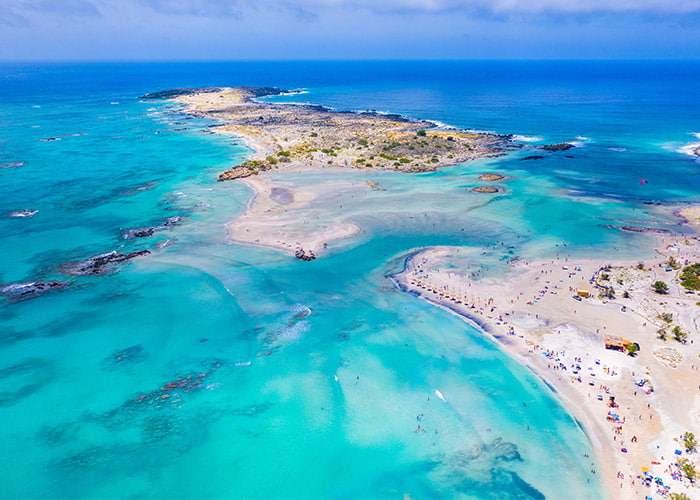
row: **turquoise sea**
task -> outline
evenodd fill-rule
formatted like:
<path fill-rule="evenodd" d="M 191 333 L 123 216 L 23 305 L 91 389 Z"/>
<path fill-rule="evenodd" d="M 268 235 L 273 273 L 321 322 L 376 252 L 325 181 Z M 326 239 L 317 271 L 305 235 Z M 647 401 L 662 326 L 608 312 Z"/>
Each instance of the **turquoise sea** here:
<path fill-rule="evenodd" d="M 698 201 L 700 163 L 688 153 L 700 132 L 700 63 L 654 62 L 309 62 L 252 63 L 0 65 L 0 286 L 43 280 L 70 281 L 71 285 L 22 302 L 0 298 L 0 498 L 343 498 L 588 499 L 605 497 L 587 437 L 546 386 L 479 331 L 455 317 L 396 290 L 386 275 L 400 271 L 407 256 L 426 245 L 458 245 L 487 276 L 505 272 L 508 259 L 578 255 L 642 258 L 650 254 L 650 237 L 609 226 L 667 227 L 675 222 L 658 205 Z M 277 181 L 294 188 L 331 180 L 377 181 L 384 191 L 355 191 L 309 208 L 314 220 L 348 220 L 363 227 L 358 238 L 332 244 L 326 257 L 306 263 L 270 250 L 227 243 L 225 225 L 244 210 L 251 193 L 243 184 L 214 182 L 218 173 L 243 160 L 248 152 L 238 140 L 210 133 L 210 122 L 181 115 L 173 103 L 139 100 L 144 93 L 175 87 L 267 85 L 306 90 L 304 94 L 274 98 L 279 102 L 311 102 L 342 110 L 378 110 L 438 121 L 456 127 L 516 134 L 525 147 L 500 158 L 481 160 L 421 175 L 365 171 L 272 174 Z M 146 249 L 152 251 L 98 276 L 66 276 L 64 264 L 112 251 L 129 252 Z M 482 172 L 506 173 L 505 191 L 495 196 L 470 192 Z M 145 238 L 123 238 L 127 230 L 159 225 L 175 215 L 183 218 Z M 578 145 L 565 153 L 544 153 L 535 146 L 565 141 Z M 39 210 L 30 217 L 9 217 L 18 210 Z"/>

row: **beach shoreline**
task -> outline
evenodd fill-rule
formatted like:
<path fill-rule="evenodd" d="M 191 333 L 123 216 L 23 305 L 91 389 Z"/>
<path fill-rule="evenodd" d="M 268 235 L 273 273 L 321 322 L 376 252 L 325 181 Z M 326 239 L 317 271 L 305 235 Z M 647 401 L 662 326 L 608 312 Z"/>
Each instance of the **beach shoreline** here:
<path fill-rule="evenodd" d="M 645 264 L 642 278 L 630 276 L 628 270 L 637 266 L 639 262 L 564 258 L 515 263 L 506 279 L 475 278 L 440 268 L 458 248 L 438 247 L 422 249 L 407 257 L 404 270 L 390 277 L 398 288 L 462 318 L 537 376 L 583 428 L 594 448 L 599 473 L 611 499 L 642 498 L 650 492 L 643 484 L 643 466 L 673 491 L 689 493 L 690 482 L 673 479 L 679 435 L 687 431 L 697 434 L 700 429 L 700 393 L 697 389 L 698 367 L 696 361 L 700 349 L 692 342 L 659 341 L 647 302 L 662 302 L 682 328 L 693 332 L 700 313 L 693 298 L 679 297 L 678 288 L 673 288 L 669 295 L 680 302 L 671 306 L 665 298 L 643 290 L 653 278 L 659 277 L 660 267 L 670 257 L 700 260 L 700 244 L 697 237 L 660 237 L 656 238 L 659 256 Z M 604 301 L 597 298 L 572 299 L 583 286 L 592 295 L 597 290 L 583 277 L 597 274 L 596 284 L 607 265 L 612 276 L 627 276 L 630 297 Z M 636 358 L 604 348 L 605 339 L 623 334 L 643 347 Z M 697 207 L 683 207 L 687 215 L 696 213 Z M 686 387 L 685 391 L 668 388 L 673 383 Z M 645 379 L 649 381 L 640 388 L 639 381 Z M 645 394 L 652 384 L 656 389 Z"/>

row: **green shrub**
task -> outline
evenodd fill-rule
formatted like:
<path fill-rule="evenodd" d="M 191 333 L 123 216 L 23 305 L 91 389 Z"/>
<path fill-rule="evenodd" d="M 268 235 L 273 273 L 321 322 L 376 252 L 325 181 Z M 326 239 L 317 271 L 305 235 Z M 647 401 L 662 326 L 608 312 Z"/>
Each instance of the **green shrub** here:
<path fill-rule="evenodd" d="M 682 286 L 688 290 L 700 290 L 700 263 L 697 263 L 690 265 L 683 268 L 680 278 Z"/>
<path fill-rule="evenodd" d="M 665 282 L 661 281 L 657 281 L 652 284 L 652 288 L 656 294 L 666 294 L 668 291 L 668 286 Z"/>

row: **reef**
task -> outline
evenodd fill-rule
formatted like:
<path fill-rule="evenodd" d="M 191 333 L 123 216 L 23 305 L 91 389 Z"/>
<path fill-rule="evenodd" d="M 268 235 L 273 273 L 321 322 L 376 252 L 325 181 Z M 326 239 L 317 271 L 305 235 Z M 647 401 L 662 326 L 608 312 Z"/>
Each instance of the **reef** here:
<path fill-rule="evenodd" d="M 72 282 L 56 281 L 47 281 L 40 280 L 36 281 L 13 283 L 0 285 L 0 294 L 6 297 L 11 302 L 18 302 L 38 297 L 52 291 L 61 289 L 69 286 Z"/>
<path fill-rule="evenodd" d="M 136 257 L 150 254 L 150 250 L 141 250 L 128 253 L 120 253 L 116 251 L 112 251 L 107 253 L 96 255 L 84 260 L 66 263 L 61 266 L 61 270 L 66 274 L 74 276 L 94 276 L 108 274 L 116 272 L 114 265 L 124 263 Z"/>
<path fill-rule="evenodd" d="M 491 186 L 479 186 L 472 188 L 472 191 L 482 193 L 498 193 L 499 189 L 495 187 Z"/>
<path fill-rule="evenodd" d="M 149 237 L 155 233 L 172 227 L 178 225 L 182 222 L 183 218 L 182 216 L 173 216 L 166 219 L 159 225 L 127 230 L 123 235 L 123 239 L 129 239 Z"/>
<path fill-rule="evenodd" d="M 555 144 L 549 145 L 544 145 L 540 146 L 540 149 L 547 151 L 553 152 L 560 151 L 565 151 L 575 147 L 573 144 L 567 143 L 559 143 Z"/>
<path fill-rule="evenodd" d="M 495 181 L 502 180 L 505 178 L 503 175 L 490 173 L 486 173 L 479 176 L 479 180 L 484 181 Z"/>

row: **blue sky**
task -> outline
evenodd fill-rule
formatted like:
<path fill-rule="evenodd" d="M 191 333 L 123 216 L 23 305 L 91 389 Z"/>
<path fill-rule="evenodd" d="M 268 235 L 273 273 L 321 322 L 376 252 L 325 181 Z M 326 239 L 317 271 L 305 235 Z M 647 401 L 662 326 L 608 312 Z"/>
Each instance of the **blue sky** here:
<path fill-rule="evenodd" d="M 0 0 L 0 60 L 278 60 L 301 59 L 700 59 L 700 0 L 158 0 Z"/>

